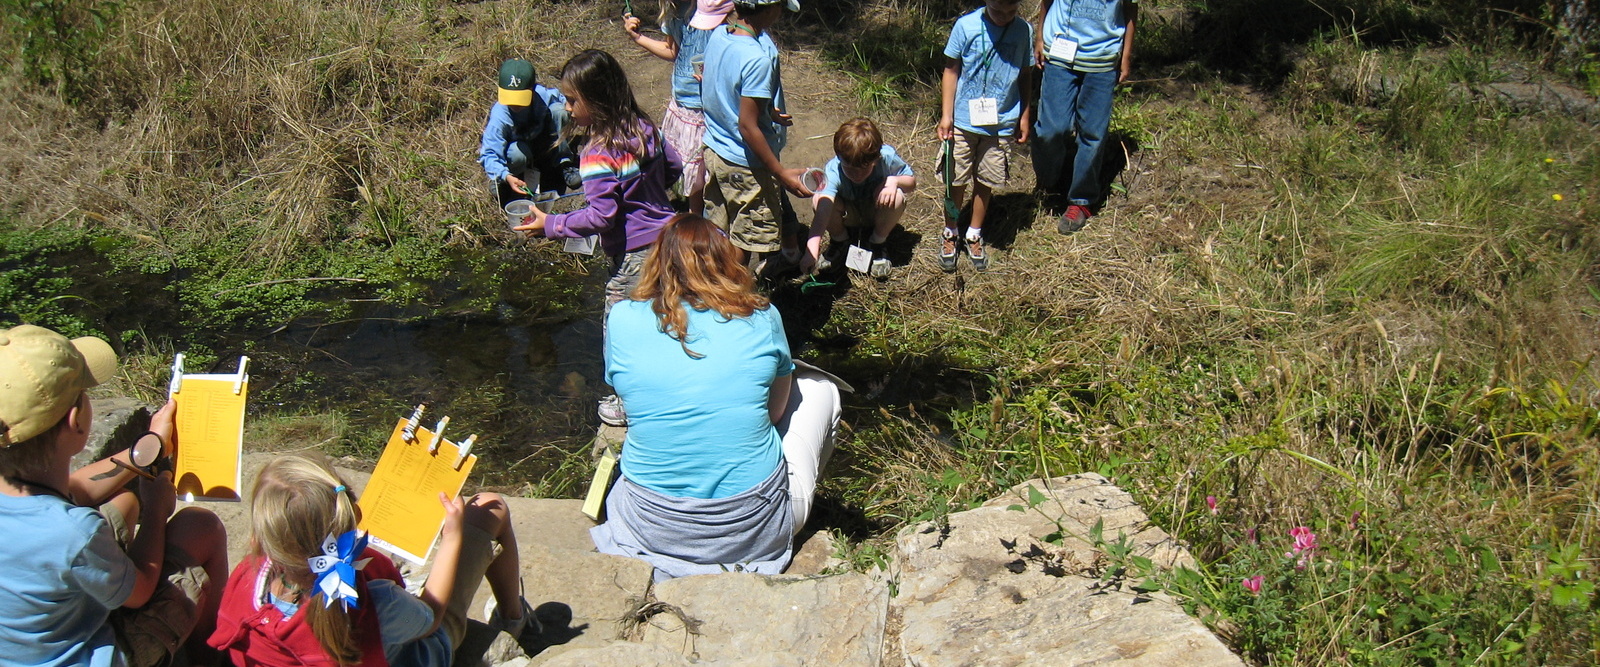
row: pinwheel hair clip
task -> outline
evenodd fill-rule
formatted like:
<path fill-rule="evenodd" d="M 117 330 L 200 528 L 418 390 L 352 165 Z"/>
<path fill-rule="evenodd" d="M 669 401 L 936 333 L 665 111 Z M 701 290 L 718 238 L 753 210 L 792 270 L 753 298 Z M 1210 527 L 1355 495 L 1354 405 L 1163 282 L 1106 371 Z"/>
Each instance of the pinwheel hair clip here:
<path fill-rule="evenodd" d="M 366 551 L 369 536 L 356 530 L 350 530 L 339 536 L 328 534 L 322 545 L 322 554 L 308 559 L 311 571 L 316 575 L 315 590 L 323 594 L 325 607 L 331 607 L 335 600 L 339 601 L 346 611 L 359 607 L 358 592 L 356 588 L 356 572 L 364 568 L 371 559 L 355 560 Z"/>

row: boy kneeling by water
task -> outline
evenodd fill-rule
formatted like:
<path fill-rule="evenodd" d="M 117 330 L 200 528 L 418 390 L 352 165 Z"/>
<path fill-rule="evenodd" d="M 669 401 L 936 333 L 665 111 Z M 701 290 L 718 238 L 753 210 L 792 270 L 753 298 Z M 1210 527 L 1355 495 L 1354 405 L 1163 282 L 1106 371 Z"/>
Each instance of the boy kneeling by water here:
<path fill-rule="evenodd" d="M 843 265 L 850 242 L 849 228 L 870 226 L 871 232 L 865 243 L 873 255 L 873 267 L 887 267 L 883 244 L 906 210 L 906 194 L 915 189 L 916 179 L 910 167 L 891 146 L 884 144 L 881 134 L 873 122 L 865 118 L 855 118 L 841 125 L 834 135 L 835 157 L 826 164 L 824 171 L 826 182 L 812 197 L 814 216 L 809 236 L 803 270 L 813 265 L 818 272 Z M 829 233 L 830 242 L 825 254 L 819 249 L 823 230 Z"/>
<path fill-rule="evenodd" d="M 577 163 L 572 151 L 557 143 L 567 119 L 565 98 L 556 90 L 536 83 L 533 64 L 521 59 L 508 59 L 502 63 L 499 72 L 497 102 L 491 107 L 483 132 L 478 159 L 496 191 L 499 206 L 530 196 L 530 187 L 537 190 L 577 189 L 581 182 Z"/>
<path fill-rule="evenodd" d="M 215 656 L 203 642 L 214 624 L 221 584 L 227 572 L 225 528 L 213 513 L 192 506 L 174 514 L 175 494 L 169 467 L 139 481 L 137 495 L 124 489 L 133 479 L 131 449 L 71 472 L 72 458 L 87 446 L 93 417 L 86 390 L 116 375 L 118 360 L 108 343 L 95 337 L 69 339 L 41 327 L 25 325 L 0 331 L 0 536 L 0 563 L 0 663 L 20 665 L 131 665 L 135 667 L 169 664 L 188 640 L 188 659 L 197 664 L 216 664 Z M 168 458 L 176 452 L 175 404 L 170 402 L 151 417 L 150 430 L 138 437 L 135 448 L 159 448 Z"/>

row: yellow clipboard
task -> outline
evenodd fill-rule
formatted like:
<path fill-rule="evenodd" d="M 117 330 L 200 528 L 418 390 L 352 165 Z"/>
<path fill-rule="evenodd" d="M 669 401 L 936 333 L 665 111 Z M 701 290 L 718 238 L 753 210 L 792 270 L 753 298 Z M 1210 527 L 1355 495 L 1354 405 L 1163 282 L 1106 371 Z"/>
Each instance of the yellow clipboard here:
<path fill-rule="evenodd" d="M 452 498 L 458 495 L 477 460 L 470 452 L 471 437 L 464 446 L 468 451 L 465 457 L 461 456 L 463 447 L 440 437 L 436 450 L 429 451 L 436 432 L 420 427 L 415 428 L 415 439 L 407 442 L 404 433 L 408 421 L 402 418 L 397 424 L 358 503 L 362 513 L 361 529 L 369 533 L 372 544 L 419 565 L 424 563 L 437 543 L 444 518 L 444 509 L 437 496 L 442 492 Z"/>
<path fill-rule="evenodd" d="M 249 357 L 241 357 L 237 374 L 182 374 L 182 354 L 175 359 L 170 395 L 176 403 L 177 453 L 174 463 L 174 482 L 177 495 L 182 500 L 240 501 L 242 484 L 242 456 L 244 419 L 249 390 L 249 378 L 246 372 Z"/>

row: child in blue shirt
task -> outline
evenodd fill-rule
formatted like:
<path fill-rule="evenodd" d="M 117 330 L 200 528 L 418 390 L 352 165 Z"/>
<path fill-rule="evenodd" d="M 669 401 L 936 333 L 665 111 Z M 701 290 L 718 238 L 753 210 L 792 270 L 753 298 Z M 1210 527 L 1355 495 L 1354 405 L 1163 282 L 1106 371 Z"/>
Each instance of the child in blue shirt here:
<path fill-rule="evenodd" d="M 941 139 L 952 143 L 951 198 L 958 203 L 964 199 L 968 183 L 974 182 L 971 218 L 963 243 L 975 269 L 982 270 L 988 266 L 981 233 L 994 189 L 1008 181 L 1010 142 L 1027 143 L 1031 116 L 1031 62 L 1032 26 L 1025 21 L 1016 21 L 1021 0 L 987 0 L 984 7 L 958 18 L 943 51 L 947 59 L 942 79 L 942 105 L 938 133 Z M 956 220 L 946 219 L 939 256 L 940 266 L 947 271 L 955 270 L 960 245 Z M 940 171 L 947 172 L 942 157 Z"/>
<path fill-rule="evenodd" d="M 705 157 L 709 174 L 706 217 L 728 233 L 733 244 L 746 253 L 782 253 L 791 264 L 799 264 L 798 223 L 784 193 L 809 198 L 813 194 L 800 180 L 803 169 L 787 169 L 779 160 L 792 119 L 785 111 L 785 102 L 777 48 L 767 31 L 781 16 L 785 6 L 798 12 L 798 0 L 737 0 L 725 26 L 714 30 L 705 50 L 702 99 L 706 120 Z"/>
<path fill-rule="evenodd" d="M 1090 207 L 1099 201 L 1102 193 L 1099 175 L 1103 143 L 1109 128 L 1115 86 L 1125 81 L 1131 69 L 1132 46 L 1137 8 L 1136 0 L 1042 0 L 1039 13 L 1040 28 L 1035 41 L 1035 59 L 1043 70 L 1040 97 L 1040 108 L 1033 158 L 1037 187 L 1054 190 L 1060 187 L 1069 154 L 1072 162 L 1066 189 L 1069 205 L 1058 225 L 1058 232 L 1066 234 L 1080 229 L 1092 214 Z M 1069 143 L 1076 134 L 1076 151 L 1069 153 Z"/>
<path fill-rule="evenodd" d="M 867 244 L 874 256 L 874 273 L 888 268 L 887 261 L 883 261 L 883 244 L 904 213 L 907 194 L 916 188 L 916 179 L 910 167 L 891 146 L 884 144 L 881 134 L 873 122 L 865 118 L 855 118 L 841 125 L 834 135 L 835 156 L 824 167 L 825 184 L 812 198 L 814 217 L 801 269 L 803 273 L 813 264 L 820 272 L 841 265 L 850 241 L 849 227 L 871 226 Z M 821 235 L 825 229 L 830 234 L 828 253 L 819 257 Z"/>
<path fill-rule="evenodd" d="M 499 205 L 530 196 L 529 185 L 525 179 L 536 170 L 541 181 L 532 185 L 542 190 L 560 190 L 580 187 L 581 180 L 576 161 L 571 151 L 557 144 L 566 116 L 565 99 L 557 90 L 535 84 L 533 66 L 526 60 L 510 59 L 503 62 L 499 72 L 498 100 L 490 110 L 483 132 L 479 152 L 479 161 L 491 182 L 495 184 Z"/>
<path fill-rule="evenodd" d="M 176 405 L 170 402 L 151 416 L 149 430 L 137 437 L 129 449 L 71 472 L 71 459 L 87 446 L 95 416 L 86 390 L 117 375 L 118 358 L 107 342 L 90 336 L 71 340 L 42 327 L 22 325 L 0 332 L 0 471 L 0 563 L 0 664 L 14 665 L 150 667 L 172 663 L 173 654 L 186 645 L 189 658 L 197 664 L 215 664 L 215 655 L 204 641 L 215 622 L 220 591 L 227 572 L 227 533 L 217 516 L 194 506 L 177 512 L 169 458 L 176 453 Z M 146 468 L 135 464 L 134 450 L 155 456 Z M 137 480 L 137 494 L 124 488 Z"/>
<path fill-rule="evenodd" d="M 703 153 L 705 125 L 701 96 L 701 74 L 696 65 L 702 65 L 705 46 L 714 29 L 720 26 L 732 8 L 732 0 L 664 0 L 659 20 L 662 24 L 663 40 L 650 37 L 640 32 L 641 20 L 631 14 L 625 14 L 623 27 L 634 43 L 655 56 L 673 62 L 672 98 L 659 126 L 667 141 L 683 159 L 682 191 L 688 199 L 690 212 L 703 213 L 706 172 Z"/>

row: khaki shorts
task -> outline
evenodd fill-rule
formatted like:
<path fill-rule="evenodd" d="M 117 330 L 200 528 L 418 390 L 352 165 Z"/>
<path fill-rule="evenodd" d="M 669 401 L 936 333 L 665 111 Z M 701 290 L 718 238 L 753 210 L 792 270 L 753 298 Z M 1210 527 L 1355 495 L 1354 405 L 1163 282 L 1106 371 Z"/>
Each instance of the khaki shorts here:
<path fill-rule="evenodd" d="M 120 608 L 112 611 L 108 620 L 116 634 L 118 645 L 131 667 L 150 667 L 166 664 L 188 637 L 198 620 L 199 610 L 205 601 L 205 588 L 209 582 L 209 576 L 201 564 L 190 562 L 189 554 L 179 549 L 166 549 L 160 579 L 148 602 L 138 608 Z M 131 530 L 121 513 L 108 504 L 99 508 L 116 535 L 118 542 L 125 550 L 132 538 Z"/>
<path fill-rule="evenodd" d="M 993 188 L 1001 187 L 1007 182 L 1009 171 L 1009 156 L 1014 138 L 1010 136 L 989 136 L 970 133 L 958 128 L 954 134 L 953 154 L 954 158 L 952 186 L 963 187 L 971 183 L 974 177 L 980 182 Z M 945 172 L 942 154 L 936 168 L 941 177 Z"/>
<path fill-rule="evenodd" d="M 734 246 L 750 252 L 772 252 L 780 249 L 783 229 L 785 191 L 775 174 L 763 168 L 744 167 L 729 162 L 707 147 L 704 152 L 708 178 L 706 189 L 706 217 L 727 233 Z"/>
<path fill-rule="evenodd" d="M 485 575 L 488 565 L 500 554 L 501 546 L 490 534 L 478 527 L 468 524 L 463 526 L 461 553 L 458 558 L 454 589 L 445 609 L 445 614 L 441 622 L 454 647 L 461 647 L 466 634 L 468 609 Z"/>

